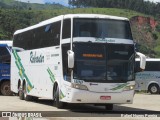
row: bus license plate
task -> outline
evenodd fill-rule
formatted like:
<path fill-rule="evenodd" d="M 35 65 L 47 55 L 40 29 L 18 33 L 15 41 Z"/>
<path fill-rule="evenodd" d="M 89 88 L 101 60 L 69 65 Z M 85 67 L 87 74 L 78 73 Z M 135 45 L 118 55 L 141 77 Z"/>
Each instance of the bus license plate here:
<path fill-rule="evenodd" d="M 111 100 L 111 96 L 100 96 L 100 99 L 103 100 Z"/>

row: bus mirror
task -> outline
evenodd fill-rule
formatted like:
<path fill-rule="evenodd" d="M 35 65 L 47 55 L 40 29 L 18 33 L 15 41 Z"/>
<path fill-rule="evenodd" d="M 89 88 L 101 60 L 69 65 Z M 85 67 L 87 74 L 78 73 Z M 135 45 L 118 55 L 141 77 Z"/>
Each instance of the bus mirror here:
<path fill-rule="evenodd" d="M 68 50 L 68 68 L 73 68 L 74 66 L 74 52 L 72 50 Z"/>
<path fill-rule="evenodd" d="M 135 53 L 139 56 L 140 60 L 140 69 L 143 70 L 145 69 L 146 63 L 146 56 L 143 54 L 139 52 L 137 52 Z"/>

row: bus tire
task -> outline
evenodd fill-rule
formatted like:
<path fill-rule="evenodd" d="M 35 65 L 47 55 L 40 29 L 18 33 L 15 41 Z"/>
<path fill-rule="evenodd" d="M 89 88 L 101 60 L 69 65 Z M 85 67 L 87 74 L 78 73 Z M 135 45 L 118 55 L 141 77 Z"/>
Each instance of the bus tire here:
<path fill-rule="evenodd" d="M 113 110 L 113 104 L 107 104 L 106 103 L 105 108 L 107 111 L 112 110 Z"/>
<path fill-rule="evenodd" d="M 56 107 L 60 109 L 64 108 L 64 103 L 59 100 L 59 87 L 57 85 L 56 94 L 55 103 Z"/>
<path fill-rule="evenodd" d="M 151 94 L 159 94 L 160 89 L 158 85 L 156 83 L 154 84 L 149 85 L 148 90 Z"/>
<path fill-rule="evenodd" d="M 27 90 L 26 85 L 25 83 L 23 88 L 24 94 L 24 100 L 29 101 L 33 100 L 32 99 L 32 96 L 27 95 Z"/>
<path fill-rule="evenodd" d="M 23 89 L 24 88 L 20 89 L 20 85 L 19 88 L 18 92 L 19 98 L 20 100 L 24 100 L 24 94 Z"/>
<path fill-rule="evenodd" d="M 1 85 L 1 94 L 5 96 L 11 96 L 12 94 L 10 87 L 10 81 L 4 81 Z"/>

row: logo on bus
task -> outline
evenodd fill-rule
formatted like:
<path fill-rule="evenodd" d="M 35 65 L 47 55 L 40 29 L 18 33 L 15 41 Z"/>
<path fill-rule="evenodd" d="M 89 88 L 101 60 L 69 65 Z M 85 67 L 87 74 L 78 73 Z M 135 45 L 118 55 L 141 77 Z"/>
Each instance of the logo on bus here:
<path fill-rule="evenodd" d="M 30 55 L 30 62 L 33 63 L 44 63 L 44 56 L 42 55 L 37 55 L 36 52 L 32 52 L 31 50 Z"/>
<path fill-rule="evenodd" d="M 97 38 L 96 41 L 101 42 L 108 42 L 115 43 L 115 40 L 103 38 Z"/>

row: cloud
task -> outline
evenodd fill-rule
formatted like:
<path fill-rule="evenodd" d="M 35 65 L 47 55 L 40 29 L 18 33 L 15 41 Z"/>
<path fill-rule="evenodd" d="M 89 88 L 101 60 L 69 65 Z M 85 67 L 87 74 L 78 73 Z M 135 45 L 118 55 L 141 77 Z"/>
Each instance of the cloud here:
<path fill-rule="evenodd" d="M 160 0 L 145 0 L 145 1 L 156 2 L 154 3 L 159 2 L 160 2 Z"/>
<path fill-rule="evenodd" d="M 42 0 L 14 0 L 17 1 L 25 2 L 29 3 L 27 2 L 32 3 L 37 3 L 44 4 L 44 1 Z"/>
<path fill-rule="evenodd" d="M 47 2 L 52 3 L 55 2 L 53 3 L 58 3 L 63 5 L 68 6 L 68 0 L 43 0 L 45 4 Z"/>
<path fill-rule="evenodd" d="M 34 3 L 38 3 L 43 4 L 47 2 L 52 3 L 54 2 L 57 3 L 67 6 L 68 6 L 68 0 L 17 0 L 15 1 L 27 2 Z M 160 0 L 144 0 L 147 1 L 156 2 L 154 3 L 159 2 L 160 4 Z"/>
<path fill-rule="evenodd" d="M 37 3 L 44 4 L 48 2 L 51 3 L 55 2 L 53 3 L 58 3 L 63 5 L 68 6 L 68 0 L 14 0 L 17 1 L 26 2 L 33 3 Z"/>

